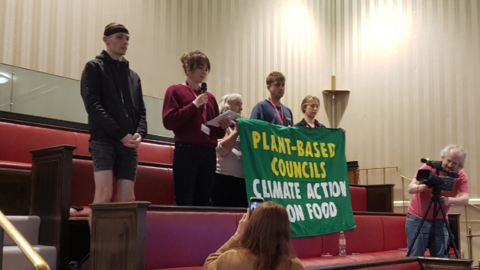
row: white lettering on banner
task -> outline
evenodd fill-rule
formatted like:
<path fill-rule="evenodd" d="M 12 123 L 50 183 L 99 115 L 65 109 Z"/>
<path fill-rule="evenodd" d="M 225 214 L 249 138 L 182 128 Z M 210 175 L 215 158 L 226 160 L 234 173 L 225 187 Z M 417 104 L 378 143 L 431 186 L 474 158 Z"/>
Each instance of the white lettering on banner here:
<path fill-rule="evenodd" d="M 315 195 L 312 187 L 310 183 L 308 183 L 307 186 L 307 199 L 314 199 L 315 197 Z"/>
<path fill-rule="evenodd" d="M 267 190 L 267 187 L 265 183 L 265 180 L 262 180 L 263 194 L 263 198 L 270 198 L 270 194 Z"/>
<path fill-rule="evenodd" d="M 313 206 L 314 210 L 314 213 L 317 218 L 317 219 L 321 219 L 322 217 L 322 212 L 320 206 L 316 203 L 315 202 Z"/>
<path fill-rule="evenodd" d="M 338 182 L 329 182 L 329 184 L 330 192 L 333 197 L 337 197 L 339 196 L 341 191 L 339 186 Z"/>
<path fill-rule="evenodd" d="M 344 197 L 345 197 L 347 196 L 346 191 L 346 186 L 345 181 L 340 181 L 340 185 L 343 198 Z"/>
<path fill-rule="evenodd" d="M 323 215 L 325 218 L 329 218 L 330 215 L 329 210 L 329 204 L 327 202 L 323 202 L 325 203 L 322 203 L 321 207 Z"/>
<path fill-rule="evenodd" d="M 288 182 L 289 187 L 290 185 L 291 194 L 290 192 L 292 199 L 294 199 L 294 195 L 295 193 L 293 189 L 294 187 L 294 183 L 290 182 Z"/>
<path fill-rule="evenodd" d="M 325 198 L 328 198 L 329 196 L 328 189 L 327 191 L 328 182 L 325 182 L 321 183 L 321 185 L 323 189 Z"/>
<path fill-rule="evenodd" d="M 300 191 L 299 187 L 299 183 L 294 183 L 295 188 L 296 192 L 296 199 L 301 199 Z"/>
<path fill-rule="evenodd" d="M 314 186 L 314 191 L 317 199 L 322 199 L 321 195 L 318 193 L 318 189 L 320 186 L 319 182 L 318 184 L 317 182 Z"/>
<path fill-rule="evenodd" d="M 273 195 L 271 186 L 271 182 L 272 181 L 268 180 L 267 181 L 269 193 L 273 198 Z"/>
<path fill-rule="evenodd" d="M 297 221 L 303 221 L 305 220 L 303 210 L 301 206 L 302 205 L 294 205 L 292 208 L 292 205 L 287 205 L 286 208 L 289 218 L 289 220 L 292 224 L 293 223 Z"/>
<path fill-rule="evenodd" d="M 282 183 L 285 185 L 283 185 L 284 197 L 285 199 L 290 198 L 290 199 L 292 198 L 289 192 L 288 184 L 286 182 Z"/>
<path fill-rule="evenodd" d="M 295 210 L 291 205 L 287 205 L 286 209 L 289 217 L 289 221 L 292 223 L 295 222 L 296 218 Z"/>
<path fill-rule="evenodd" d="M 256 197 L 283 199 L 302 199 L 302 196 L 299 182 L 288 182 L 265 180 L 254 179 L 253 184 L 253 191 Z M 318 192 L 321 185 L 325 198 L 334 197 L 334 198 L 342 196 L 347 197 L 346 188 L 346 181 L 335 181 L 329 182 L 315 183 L 312 188 L 312 183 L 307 183 L 307 199 L 322 199 L 322 195 Z M 260 183 L 262 187 L 260 190 L 258 186 Z"/>
<path fill-rule="evenodd" d="M 252 187 L 253 185 L 253 191 L 256 197 L 262 197 L 261 193 L 259 191 L 258 193 L 257 186 L 259 183 L 260 185 L 260 181 L 259 179 L 255 179 L 253 182 Z"/>
<path fill-rule="evenodd" d="M 302 199 L 300 187 L 300 183 L 296 182 L 287 182 L 266 180 L 262 179 L 261 182 L 258 178 L 253 181 L 253 193 L 258 197 L 268 198 L 283 199 Z M 313 198 L 322 198 L 318 193 L 313 195 L 312 199 Z M 262 188 L 261 189 L 257 186 L 261 184 Z M 271 188 L 273 184 L 273 189 Z"/>
<path fill-rule="evenodd" d="M 282 183 L 277 181 L 273 181 L 273 190 L 272 197 L 275 198 L 283 199 L 282 185 L 281 185 Z"/>
<path fill-rule="evenodd" d="M 322 189 L 323 187 L 324 194 L 326 198 L 331 197 L 337 197 L 341 196 L 345 197 L 347 196 L 346 191 L 346 186 L 345 181 L 339 181 L 341 182 L 333 181 L 331 182 L 325 182 L 321 183 Z"/>
<path fill-rule="evenodd" d="M 336 217 L 337 215 L 337 210 L 336 205 L 332 202 L 330 202 L 329 204 L 330 210 L 329 208 L 330 212 L 330 216 L 332 217 Z"/>
<path fill-rule="evenodd" d="M 303 221 L 305 220 L 302 207 L 299 205 L 294 205 L 295 211 L 297 216 L 296 217 L 297 220 L 301 220 Z"/>
<path fill-rule="evenodd" d="M 313 218 L 314 215 L 316 219 L 322 219 L 322 216 L 326 219 L 330 217 L 336 217 L 338 212 L 335 204 L 332 202 L 326 203 L 328 202 L 325 202 L 321 204 L 321 208 L 316 202 L 312 204 L 308 203 L 306 205 L 308 213 L 310 219 L 314 219 Z"/>

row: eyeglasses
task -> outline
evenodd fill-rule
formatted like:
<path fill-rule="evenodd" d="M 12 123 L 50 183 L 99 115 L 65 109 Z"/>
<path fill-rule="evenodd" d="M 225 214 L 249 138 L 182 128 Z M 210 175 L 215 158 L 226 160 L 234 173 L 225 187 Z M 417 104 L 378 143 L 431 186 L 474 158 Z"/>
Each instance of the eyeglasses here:
<path fill-rule="evenodd" d="M 314 108 L 319 108 L 319 105 L 317 104 L 308 104 L 309 107 Z"/>

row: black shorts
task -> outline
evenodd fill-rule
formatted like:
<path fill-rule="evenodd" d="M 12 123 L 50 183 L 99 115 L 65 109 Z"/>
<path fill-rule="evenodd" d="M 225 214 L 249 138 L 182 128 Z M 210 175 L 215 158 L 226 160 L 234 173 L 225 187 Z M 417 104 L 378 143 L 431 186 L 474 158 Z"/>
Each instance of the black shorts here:
<path fill-rule="evenodd" d="M 108 140 L 93 140 L 89 142 L 89 150 L 91 154 L 93 162 L 94 172 L 101 171 L 113 171 L 115 179 L 123 179 L 135 181 L 138 162 L 138 153 L 136 148 L 125 147 L 121 142 L 115 142 Z"/>

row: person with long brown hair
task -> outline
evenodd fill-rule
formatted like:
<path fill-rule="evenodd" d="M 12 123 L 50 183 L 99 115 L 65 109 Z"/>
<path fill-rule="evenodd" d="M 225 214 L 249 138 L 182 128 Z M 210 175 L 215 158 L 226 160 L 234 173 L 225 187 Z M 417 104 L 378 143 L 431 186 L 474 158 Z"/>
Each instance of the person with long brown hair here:
<path fill-rule="evenodd" d="M 225 136 L 225 129 L 229 127 L 229 121 L 225 119 L 219 123 L 220 127 L 208 126 L 206 122 L 218 116 L 219 111 L 215 96 L 209 92 L 202 93 L 201 86 L 205 81 L 211 69 L 210 61 L 205 54 L 197 50 L 187 52 L 181 57 L 182 67 L 187 77 L 184 83 L 170 86 L 166 91 L 163 108 L 163 123 L 165 128 L 174 132 L 175 147 L 173 161 L 173 171 L 175 186 L 175 205 L 184 205 L 208 206 L 213 188 L 216 168 L 216 152 L 217 140 Z"/>
<path fill-rule="evenodd" d="M 290 240 L 290 224 L 287 212 L 283 206 L 273 202 L 265 202 L 258 207 L 250 217 L 250 210 L 247 210 L 240 221 L 236 232 L 216 253 L 212 253 L 206 260 L 204 266 L 204 270 L 301 270 L 305 270 L 305 268 L 299 259 L 293 255 L 293 249 Z"/>

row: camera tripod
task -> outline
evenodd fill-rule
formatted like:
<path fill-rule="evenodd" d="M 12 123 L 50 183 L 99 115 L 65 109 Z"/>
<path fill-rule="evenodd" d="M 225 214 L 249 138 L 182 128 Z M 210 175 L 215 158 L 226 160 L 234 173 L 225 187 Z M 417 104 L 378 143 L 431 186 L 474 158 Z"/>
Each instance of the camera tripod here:
<path fill-rule="evenodd" d="M 414 237 L 413 241 L 408 248 L 407 258 L 409 256 L 416 241 L 418 237 L 420 231 L 426 219 L 428 213 L 433 203 L 434 206 L 432 226 L 430 229 L 429 238 L 429 247 L 432 246 L 435 239 L 436 223 L 436 218 L 440 209 L 441 211 L 445 225 L 448 231 L 450 244 L 454 249 L 455 254 L 456 258 L 459 258 L 458 251 L 456 246 L 454 242 L 454 237 L 451 231 L 448 221 L 446 217 L 445 211 L 441 202 L 440 196 L 442 193 L 441 189 L 437 187 L 434 187 L 432 193 L 429 204 L 419 225 L 415 233 L 415 237 Z M 446 252 L 448 255 L 448 247 Z M 438 204 L 439 208 L 436 208 Z"/>

